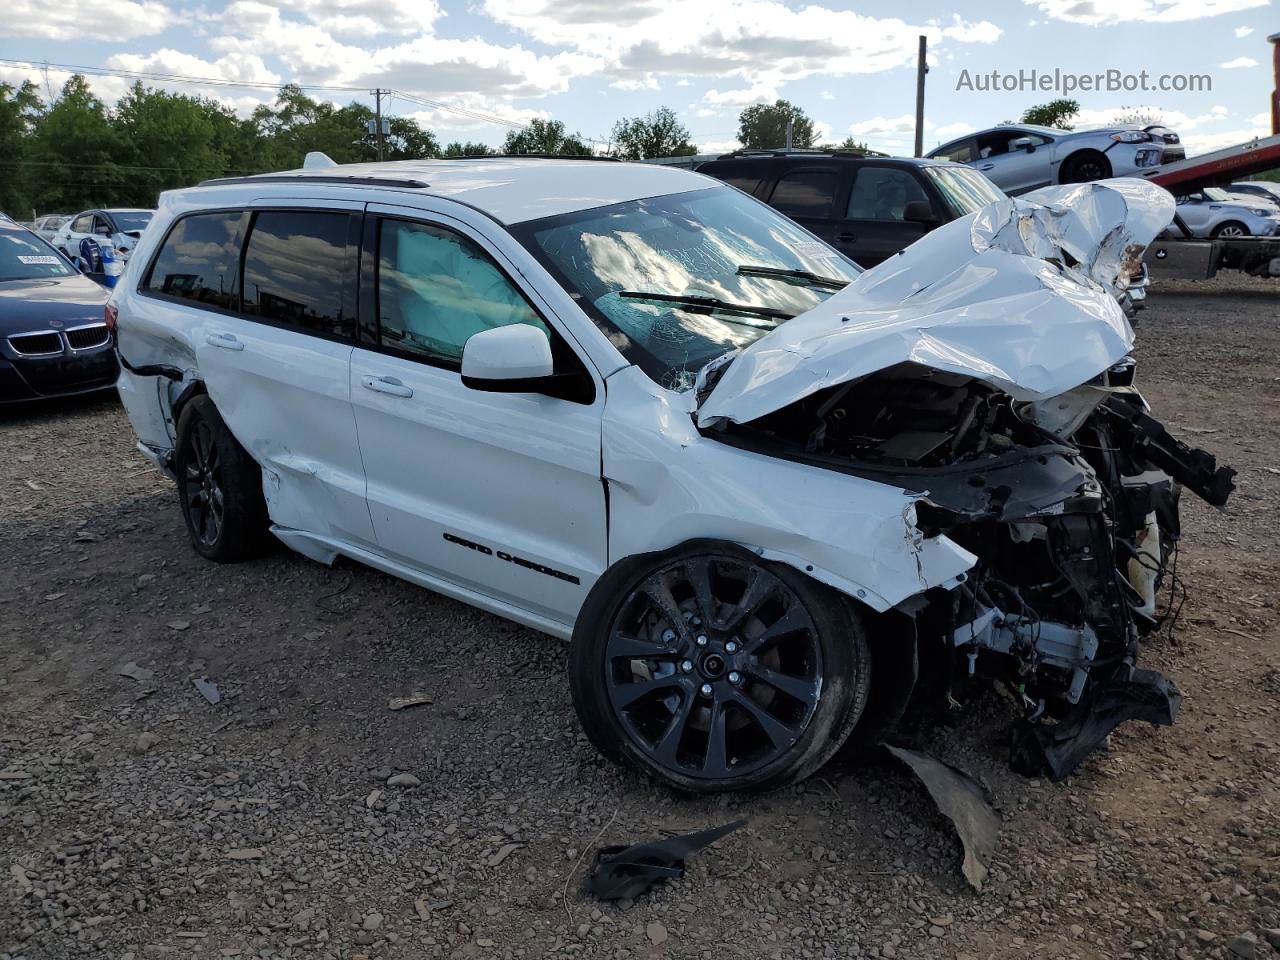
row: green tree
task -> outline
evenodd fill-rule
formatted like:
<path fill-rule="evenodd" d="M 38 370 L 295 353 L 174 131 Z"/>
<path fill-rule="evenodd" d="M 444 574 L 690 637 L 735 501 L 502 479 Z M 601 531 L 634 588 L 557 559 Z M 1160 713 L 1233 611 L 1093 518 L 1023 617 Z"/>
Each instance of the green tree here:
<path fill-rule="evenodd" d="M 221 106 L 206 99 L 171 93 L 136 83 L 120 101 L 109 119 L 121 148 L 117 158 L 127 175 L 115 202 L 131 206 L 153 206 L 161 191 L 190 184 L 228 172 L 228 157 L 217 141 L 219 129 L 215 116 L 224 110 Z"/>
<path fill-rule="evenodd" d="M 1123 107 L 1121 112 L 1115 118 L 1113 123 L 1138 125 L 1144 127 L 1159 124 L 1163 125 L 1165 121 L 1159 111 L 1146 108 L 1137 108 Z"/>
<path fill-rule="evenodd" d="M 874 153 L 865 142 L 856 140 L 851 134 L 840 142 L 835 144 L 823 145 L 825 148 L 829 149 L 855 153 L 862 155 L 866 155 L 870 153 Z"/>
<path fill-rule="evenodd" d="M 583 156 L 592 154 L 592 150 L 583 140 L 579 134 L 568 134 L 562 121 L 535 119 L 525 128 L 508 132 L 501 151 L 505 154 L 535 154 Z"/>
<path fill-rule="evenodd" d="M 455 158 L 473 156 L 490 156 L 495 154 L 495 150 L 486 144 L 478 142 L 465 142 L 455 141 L 448 144 L 440 155 L 445 158 Z"/>
<path fill-rule="evenodd" d="M 118 165 L 126 150 L 110 122 L 105 104 L 92 94 L 84 76 L 74 75 L 67 80 L 57 100 L 37 123 L 31 151 L 32 161 L 37 167 L 41 184 L 39 204 L 43 209 L 71 212 L 86 208 L 114 203 L 127 188 L 128 173 Z"/>
<path fill-rule="evenodd" d="M 697 150 L 690 140 L 690 132 L 678 119 L 671 109 L 664 106 L 643 116 L 619 120 L 612 129 L 613 155 L 625 160 L 642 160 L 659 157 L 695 155 Z"/>
<path fill-rule="evenodd" d="M 19 87 L 0 82 L 0 209 L 18 218 L 31 217 L 36 198 L 33 188 L 37 182 L 38 168 L 32 166 L 32 137 L 42 104 L 36 92 L 36 87 L 28 80 Z"/>
<path fill-rule="evenodd" d="M 1023 112 L 1020 123 L 1030 124 L 1067 130 L 1073 130 L 1072 121 L 1079 114 L 1081 107 L 1079 102 L 1073 99 L 1059 98 L 1043 104 L 1032 106 Z"/>
<path fill-rule="evenodd" d="M 808 148 L 815 144 L 815 136 L 813 122 L 800 107 L 780 99 L 771 105 L 755 104 L 747 107 L 740 113 L 738 139 L 746 149 L 783 148 L 786 144 L 788 123 L 792 123 L 792 146 L 799 148 Z"/>

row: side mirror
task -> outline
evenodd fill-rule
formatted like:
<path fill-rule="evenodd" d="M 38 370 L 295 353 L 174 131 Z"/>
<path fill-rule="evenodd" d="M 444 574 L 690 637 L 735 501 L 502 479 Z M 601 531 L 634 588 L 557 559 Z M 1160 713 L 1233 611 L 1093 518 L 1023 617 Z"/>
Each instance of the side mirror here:
<path fill-rule="evenodd" d="M 554 375 L 554 362 L 548 337 L 544 331 L 528 324 L 516 323 L 481 331 L 468 338 L 464 345 L 462 361 L 462 383 L 472 389 L 494 392 L 539 392 Z"/>
<path fill-rule="evenodd" d="M 906 203 L 903 212 L 903 221 L 929 225 L 937 223 L 931 203 L 926 200 L 914 200 Z"/>
<path fill-rule="evenodd" d="M 1032 154 L 1035 150 L 1035 143 L 1033 139 L 1029 137 L 1019 137 L 1011 141 L 1009 145 L 1011 151 L 1020 149 Z"/>

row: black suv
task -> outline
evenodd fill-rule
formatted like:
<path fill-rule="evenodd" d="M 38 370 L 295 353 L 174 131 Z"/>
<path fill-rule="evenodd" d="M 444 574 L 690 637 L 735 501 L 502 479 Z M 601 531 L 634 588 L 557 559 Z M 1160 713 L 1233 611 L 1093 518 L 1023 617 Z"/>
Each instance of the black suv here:
<path fill-rule="evenodd" d="M 871 267 L 892 256 L 938 226 L 1006 197 L 1004 193 L 984 176 L 966 165 L 936 160 L 881 157 L 838 151 L 739 151 L 699 165 L 697 171 L 722 180 L 773 206 L 834 246 L 863 267 Z"/>

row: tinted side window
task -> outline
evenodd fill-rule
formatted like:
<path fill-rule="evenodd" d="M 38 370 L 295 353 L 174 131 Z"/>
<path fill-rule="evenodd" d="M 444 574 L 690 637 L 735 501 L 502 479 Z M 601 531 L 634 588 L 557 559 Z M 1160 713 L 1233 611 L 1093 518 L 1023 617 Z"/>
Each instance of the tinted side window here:
<path fill-rule="evenodd" d="M 477 332 L 513 323 L 526 323 L 549 333 L 547 326 L 497 265 L 472 241 L 449 230 L 424 224 L 385 219 L 379 228 L 378 288 L 379 338 L 384 346 L 458 364 L 466 340 Z"/>
<path fill-rule="evenodd" d="M 249 316 L 315 333 L 345 338 L 354 334 L 355 306 L 349 274 L 352 264 L 348 254 L 349 214 L 313 211 L 262 211 L 255 216 L 245 251 L 243 278 L 243 312 Z"/>
<path fill-rule="evenodd" d="M 168 296 L 191 300 L 229 310 L 239 310 L 239 252 L 238 239 L 245 214 L 240 212 L 216 212 L 187 216 L 177 221 L 162 245 L 144 284 L 144 289 Z"/>
<path fill-rule="evenodd" d="M 798 217 L 823 218 L 830 216 L 836 184 L 835 172 L 821 171 L 799 171 L 783 175 L 775 187 L 769 204 L 787 216 Z"/>
<path fill-rule="evenodd" d="M 847 218 L 854 219 L 893 221 L 903 221 L 906 203 L 913 201 L 928 201 L 928 196 L 914 176 L 906 170 L 884 167 L 861 167 L 856 173 L 847 208 Z"/>
<path fill-rule="evenodd" d="M 975 158 L 975 142 L 973 138 L 955 143 L 944 149 L 930 154 L 931 158 L 949 160 L 954 162 L 969 163 Z"/>

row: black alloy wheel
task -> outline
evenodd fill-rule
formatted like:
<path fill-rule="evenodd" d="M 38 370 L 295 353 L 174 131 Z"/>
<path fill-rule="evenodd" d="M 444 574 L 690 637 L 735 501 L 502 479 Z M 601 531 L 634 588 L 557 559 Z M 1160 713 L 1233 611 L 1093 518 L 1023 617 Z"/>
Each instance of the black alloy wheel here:
<path fill-rule="evenodd" d="M 858 719 L 866 698 L 870 661 L 862 633 L 843 599 L 788 568 L 722 550 L 691 552 L 664 562 L 630 581 L 593 644 L 575 635 L 574 667 L 575 699 L 589 733 L 607 755 L 619 753 L 677 786 L 698 791 L 764 788 L 809 774 L 839 747 Z M 598 689 L 585 691 L 591 672 L 599 678 Z M 596 655 L 582 656 L 583 643 L 589 643 Z M 601 728 L 596 714 L 607 713 L 609 723 Z"/>

